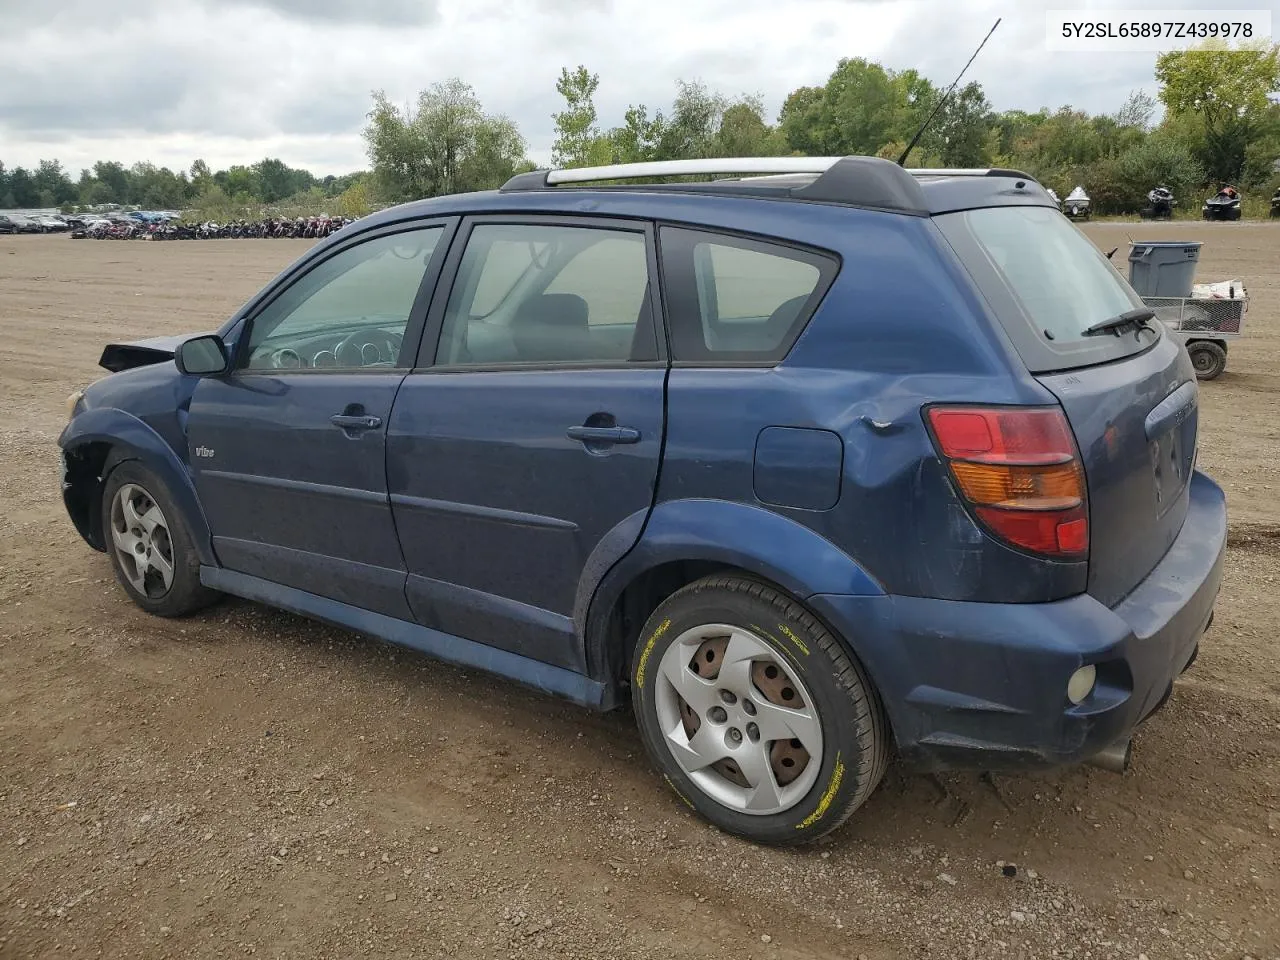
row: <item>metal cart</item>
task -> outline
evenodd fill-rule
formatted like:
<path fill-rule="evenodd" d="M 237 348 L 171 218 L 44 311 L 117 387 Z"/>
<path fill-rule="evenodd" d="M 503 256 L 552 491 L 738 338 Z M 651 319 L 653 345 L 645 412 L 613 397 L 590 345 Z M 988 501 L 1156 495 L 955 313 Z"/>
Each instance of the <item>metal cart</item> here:
<path fill-rule="evenodd" d="M 1197 378 L 1201 380 L 1212 380 L 1221 375 L 1227 363 L 1228 341 L 1242 336 L 1248 307 L 1248 295 L 1242 284 L 1230 290 L 1235 296 L 1176 298 L 1146 297 L 1142 298 L 1172 334 L 1185 344 L 1193 362 Z"/>

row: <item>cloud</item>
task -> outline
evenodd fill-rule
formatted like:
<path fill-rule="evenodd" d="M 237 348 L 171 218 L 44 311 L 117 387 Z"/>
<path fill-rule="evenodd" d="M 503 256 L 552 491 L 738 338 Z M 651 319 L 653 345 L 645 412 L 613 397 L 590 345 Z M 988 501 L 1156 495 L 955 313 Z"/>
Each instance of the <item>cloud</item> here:
<path fill-rule="evenodd" d="M 583 63 L 601 76 L 596 101 L 601 125 L 617 125 L 630 103 L 667 109 L 678 79 L 699 80 L 726 94 L 759 94 L 772 114 L 795 86 L 821 84 L 842 56 L 865 56 L 899 69 L 914 67 L 939 84 L 949 83 L 998 14 L 1006 19 L 965 79 L 980 82 L 997 109 L 1071 105 L 1097 112 L 1115 110 L 1133 87 L 1153 88 L 1153 55 L 1048 54 L 1044 48 L 1045 12 L 1062 0 L 1027 0 L 1012 9 L 1002 0 L 686 0 L 199 0 L 0 0 L 0 23 L 7 49 L 0 61 L 0 157 L 9 167 L 55 156 L 74 169 L 85 157 L 188 165 L 198 155 L 214 163 L 255 161 L 264 149 L 325 174 L 357 169 L 366 163 L 360 133 L 374 88 L 403 104 L 433 82 L 456 75 L 472 85 L 488 111 L 508 115 L 518 124 L 536 161 L 549 160 L 559 69 Z M 1123 7 L 1128 0 L 1095 0 L 1094 7 Z M 1163 6 L 1190 6 L 1195 0 L 1163 0 Z"/>
<path fill-rule="evenodd" d="M 317 22 L 342 24 L 371 23 L 394 27 L 419 26 L 435 22 L 439 17 L 439 7 L 436 0 L 372 0 L 362 3 L 357 0 L 220 0 L 223 5 L 252 7 L 268 10 L 288 19 L 313 23 Z M 210 0 L 211 5 L 219 0 Z"/>

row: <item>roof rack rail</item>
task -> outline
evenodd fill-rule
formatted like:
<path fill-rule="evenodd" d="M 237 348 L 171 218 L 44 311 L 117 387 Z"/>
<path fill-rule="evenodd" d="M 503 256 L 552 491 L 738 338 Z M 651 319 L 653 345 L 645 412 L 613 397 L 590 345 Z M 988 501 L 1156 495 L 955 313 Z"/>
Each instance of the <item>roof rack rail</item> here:
<path fill-rule="evenodd" d="M 1004 168 L 908 168 L 907 172 L 915 176 L 945 176 L 949 177 L 964 176 L 1012 177 L 1027 179 L 1037 182 L 1035 178 L 1021 171 Z"/>
<path fill-rule="evenodd" d="M 841 157 L 765 157 L 709 158 L 632 163 L 550 170 L 541 169 L 515 175 L 500 188 L 502 192 L 546 191 L 565 186 L 686 176 L 730 175 L 730 179 L 721 179 L 707 183 L 664 184 L 664 190 L 706 192 L 751 191 L 760 195 L 785 196 L 796 199 L 858 206 L 928 216 L 928 205 L 917 178 L 934 176 L 1015 177 L 1034 182 L 1034 178 L 1017 171 L 998 169 L 974 169 L 936 170 L 906 169 L 884 158 L 857 155 Z M 607 189 L 645 189 L 646 185 L 620 184 Z M 789 175 L 815 174 L 812 179 L 788 180 Z"/>
<path fill-rule="evenodd" d="M 564 185 L 582 185 L 605 181 L 634 180 L 696 175 L 745 175 L 747 179 L 709 183 L 681 183 L 664 185 L 659 189 L 696 192 L 747 191 L 804 200 L 853 205 L 928 216 L 924 194 L 909 173 L 890 161 L 881 158 L 861 156 L 835 157 L 799 157 L 709 158 L 638 163 L 555 170 L 538 170 L 516 175 L 500 188 L 502 192 L 545 191 Z M 753 183 L 751 176 L 816 174 L 815 178 L 789 184 L 766 176 Z M 648 184 L 622 185 L 603 189 L 647 189 Z"/>
<path fill-rule="evenodd" d="M 720 174 L 776 174 L 823 173 L 843 158 L 839 157 L 747 157 L 743 158 L 707 158 L 616 164 L 594 167 L 547 170 L 545 182 L 549 185 L 623 179 L 642 179 L 670 176 Z"/>

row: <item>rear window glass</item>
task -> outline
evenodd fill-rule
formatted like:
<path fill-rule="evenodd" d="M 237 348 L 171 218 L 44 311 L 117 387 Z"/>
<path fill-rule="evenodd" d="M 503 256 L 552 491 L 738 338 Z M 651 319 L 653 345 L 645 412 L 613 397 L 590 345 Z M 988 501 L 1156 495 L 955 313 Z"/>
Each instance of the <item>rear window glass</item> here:
<path fill-rule="evenodd" d="M 673 357 L 676 361 L 715 362 L 720 361 L 777 362 L 785 356 L 826 291 L 836 270 L 835 261 L 821 254 L 757 240 L 671 228 L 662 229 L 662 255 L 669 286 L 668 301 Z"/>
<path fill-rule="evenodd" d="M 1148 348 L 1158 336 L 1158 324 L 1144 332 L 1086 336 L 1083 331 L 1096 324 L 1144 305 L 1142 301 L 1102 253 L 1078 229 L 1055 210 L 1027 205 L 978 209 L 934 217 L 937 224 L 965 264 L 1032 373 L 1116 360 Z"/>

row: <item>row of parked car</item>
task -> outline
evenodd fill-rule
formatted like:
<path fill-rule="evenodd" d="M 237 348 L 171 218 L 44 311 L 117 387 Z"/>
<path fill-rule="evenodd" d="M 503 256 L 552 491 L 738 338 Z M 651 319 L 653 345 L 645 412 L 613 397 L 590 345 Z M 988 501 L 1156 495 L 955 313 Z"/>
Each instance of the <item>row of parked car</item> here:
<path fill-rule="evenodd" d="M 165 222 L 173 215 L 134 211 L 129 213 L 117 212 L 107 213 L 29 215 L 14 213 L 0 213 L 0 234 L 37 233 L 53 233 L 87 229 L 96 223 L 111 225 L 124 224 L 135 225 L 140 223 Z"/>
<path fill-rule="evenodd" d="M 8 214 L 0 214 L 0 234 L 65 232 L 71 229 L 71 225 L 62 217 L 47 215 L 28 216 L 14 213 Z"/>

